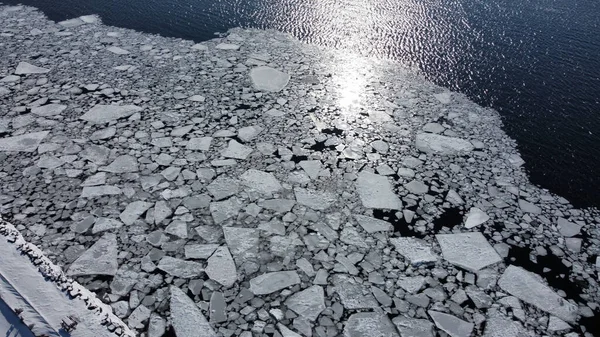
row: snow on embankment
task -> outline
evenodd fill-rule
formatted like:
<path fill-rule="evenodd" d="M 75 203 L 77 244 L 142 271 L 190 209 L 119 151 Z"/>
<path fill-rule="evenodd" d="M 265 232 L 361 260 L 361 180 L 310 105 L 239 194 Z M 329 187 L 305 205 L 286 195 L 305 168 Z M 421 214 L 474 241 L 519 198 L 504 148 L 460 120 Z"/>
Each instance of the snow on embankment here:
<path fill-rule="evenodd" d="M 12 224 L 0 219 L 0 296 L 13 311 L 20 311 L 20 317 L 31 329 L 35 335 L 64 336 L 65 332 L 62 328 L 61 322 L 68 317 L 75 317 L 79 322 L 70 335 L 74 337 L 134 336 L 133 332 L 113 314 L 110 306 L 104 304 L 92 293 L 66 276 L 62 270 L 45 257 L 41 250 L 34 245 L 27 243 Z"/>

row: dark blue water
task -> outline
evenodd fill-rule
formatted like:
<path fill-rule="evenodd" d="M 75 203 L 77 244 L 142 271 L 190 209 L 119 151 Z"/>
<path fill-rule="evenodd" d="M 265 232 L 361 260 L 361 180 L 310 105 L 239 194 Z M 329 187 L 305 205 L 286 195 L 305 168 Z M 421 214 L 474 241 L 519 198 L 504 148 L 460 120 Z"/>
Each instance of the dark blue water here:
<path fill-rule="evenodd" d="M 595 0 L 317 0 L 16 0 L 10 4 L 22 3 L 40 8 L 53 20 L 61 20 L 85 14 L 98 13 L 106 24 L 200 41 L 214 37 L 214 32 L 223 32 L 234 26 L 272 28 L 291 33 L 304 41 L 340 48 L 349 48 L 368 55 L 395 59 L 406 65 L 417 67 L 433 82 L 464 93 L 478 103 L 497 109 L 503 117 L 506 132 L 517 141 L 532 182 L 565 197 L 577 206 L 600 206 L 600 81 L 600 2 Z"/>

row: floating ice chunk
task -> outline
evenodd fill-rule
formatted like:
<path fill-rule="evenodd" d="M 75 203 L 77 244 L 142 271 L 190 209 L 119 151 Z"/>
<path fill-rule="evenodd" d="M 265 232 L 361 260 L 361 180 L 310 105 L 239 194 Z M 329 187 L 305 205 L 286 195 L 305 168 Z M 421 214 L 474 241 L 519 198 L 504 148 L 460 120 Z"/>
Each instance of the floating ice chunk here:
<path fill-rule="evenodd" d="M 428 192 L 429 188 L 427 185 L 420 181 L 416 180 L 412 180 L 412 181 L 404 185 L 404 186 L 409 192 L 417 195 L 424 194 Z"/>
<path fill-rule="evenodd" d="M 282 336 L 283 337 L 301 337 L 303 336 L 293 331 L 282 324 L 280 323 L 278 323 L 278 328 Z"/>
<path fill-rule="evenodd" d="M 361 200 L 364 206 L 368 208 L 402 210 L 402 203 L 398 197 L 393 191 L 392 186 L 387 177 L 364 171 L 359 174 L 356 183 L 356 189 L 357 189 Z"/>
<path fill-rule="evenodd" d="M 224 175 L 221 175 L 211 182 L 206 188 L 211 195 L 217 200 L 221 200 L 227 198 L 236 194 L 240 191 L 241 187 L 239 181 L 231 178 Z"/>
<path fill-rule="evenodd" d="M 79 19 L 88 24 L 91 24 L 96 23 L 100 21 L 100 18 L 96 15 L 91 14 L 93 15 L 88 15 L 80 16 Z"/>
<path fill-rule="evenodd" d="M 39 107 L 35 107 L 31 109 L 31 113 L 32 113 L 39 116 L 45 117 L 49 117 L 58 115 L 62 113 L 67 107 L 66 105 L 54 104 L 48 104 Z"/>
<path fill-rule="evenodd" d="M 441 93 L 435 94 L 433 95 L 440 103 L 444 104 L 448 104 L 451 103 L 451 99 L 452 95 L 450 92 L 445 92 Z"/>
<path fill-rule="evenodd" d="M 407 317 L 401 315 L 396 317 L 392 321 L 399 331 L 401 336 L 420 337 L 434 337 L 433 324 L 428 320 L 424 319 L 420 319 Z"/>
<path fill-rule="evenodd" d="M 87 186 L 83 188 L 80 198 L 92 198 L 99 197 L 107 195 L 118 195 L 122 193 L 120 188 L 116 186 L 106 185 L 100 186 Z"/>
<path fill-rule="evenodd" d="M 111 46 L 107 48 L 107 50 L 115 54 L 120 55 L 124 55 L 129 54 L 129 51 L 126 50 L 116 46 Z"/>
<path fill-rule="evenodd" d="M 475 272 L 485 267 L 503 261 L 499 255 L 480 232 L 475 232 L 471 233 L 447 234 L 435 235 L 442 250 L 442 254 L 444 258 L 451 263 L 470 271 Z"/>
<path fill-rule="evenodd" d="M 379 307 L 378 303 L 372 294 L 363 284 L 359 283 L 351 276 L 344 274 L 335 274 L 332 278 L 335 292 L 337 292 L 340 297 L 342 303 L 346 309 L 366 309 Z"/>
<path fill-rule="evenodd" d="M 260 231 L 256 229 L 231 227 L 223 227 L 223 231 L 227 245 L 231 253 L 236 260 L 242 262 L 249 260 L 256 259 L 258 254 L 259 242 L 259 237 Z"/>
<path fill-rule="evenodd" d="M 431 250 L 431 246 L 424 241 L 419 239 L 406 237 L 400 237 L 398 238 L 391 238 L 390 241 L 395 247 L 397 252 L 408 260 L 409 260 L 412 265 L 416 265 L 434 263 L 439 259 Z"/>
<path fill-rule="evenodd" d="M 519 322 L 507 317 L 500 313 L 495 309 L 489 309 L 486 326 L 483 336 L 486 337 L 521 337 L 527 335 L 525 330 Z"/>
<path fill-rule="evenodd" d="M 70 19 L 59 22 L 57 23 L 60 25 L 66 28 L 71 28 L 80 26 L 85 24 L 85 23 L 81 18 L 77 17 L 77 18 Z"/>
<path fill-rule="evenodd" d="M 37 74 L 46 73 L 50 72 L 50 69 L 48 69 L 36 66 L 26 62 L 20 62 L 17 66 L 15 73 L 16 75 L 31 74 Z"/>
<path fill-rule="evenodd" d="M 294 189 L 294 193 L 296 197 L 297 202 L 300 204 L 316 210 L 324 210 L 332 206 L 336 201 L 337 197 L 334 193 L 323 191 L 311 190 L 298 187 Z"/>
<path fill-rule="evenodd" d="M 273 68 L 265 66 L 261 66 L 256 68 L 255 68 L 250 71 L 250 77 L 255 88 L 259 90 L 273 92 L 278 92 L 287 86 L 290 79 L 289 75 Z"/>
<path fill-rule="evenodd" d="M 212 142 L 213 137 L 201 137 L 199 138 L 191 138 L 188 142 L 186 148 L 189 150 L 193 150 L 208 151 Z"/>
<path fill-rule="evenodd" d="M 470 142 L 463 139 L 458 138 L 426 133 L 416 135 L 416 148 L 422 152 L 443 155 L 454 155 L 465 154 L 472 151 L 474 147 Z"/>
<path fill-rule="evenodd" d="M 102 232 L 120 228 L 124 225 L 121 221 L 115 219 L 102 217 L 104 218 L 98 218 L 98 219 L 94 224 L 93 228 L 92 229 L 92 233 L 95 234 Z"/>
<path fill-rule="evenodd" d="M 277 272 L 266 273 L 256 277 L 250 280 L 250 291 L 256 295 L 261 295 L 270 294 L 296 284 L 300 284 L 300 279 L 298 275 L 295 271 L 283 271 Z"/>
<path fill-rule="evenodd" d="M 215 47 L 216 49 L 227 50 L 237 50 L 241 47 L 239 45 L 226 43 L 220 43 Z"/>
<path fill-rule="evenodd" d="M 501 277 L 498 283 L 501 288 L 505 291 L 527 303 L 531 304 L 541 310 L 556 316 L 568 322 L 575 322 L 578 309 L 576 305 L 572 304 L 561 297 L 550 288 L 541 282 L 531 273 L 519 267 L 509 265 L 505 272 Z"/>
<path fill-rule="evenodd" d="M 205 271 L 209 278 L 219 283 L 225 287 L 230 287 L 234 285 L 237 279 L 237 271 L 236 266 L 228 248 L 226 247 L 219 247 L 207 261 L 207 266 Z"/>
<path fill-rule="evenodd" d="M 299 164 L 311 179 L 317 179 L 320 173 L 321 169 L 321 162 L 317 160 L 311 160 L 309 161 L 301 161 Z"/>
<path fill-rule="evenodd" d="M 227 148 L 221 153 L 223 157 L 243 160 L 247 158 L 253 150 L 249 147 L 242 144 L 234 140 L 230 140 Z"/>
<path fill-rule="evenodd" d="M 285 304 L 287 307 L 295 312 L 300 316 L 312 321 L 316 321 L 321 312 L 326 308 L 325 304 L 324 291 L 322 287 L 317 285 L 314 285 L 287 298 Z"/>
<path fill-rule="evenodd" d="M 480 225 L 484 223 L 490 219 L 490 217 L 484 212 L 481 209 L 474 207 L 472 208 L 471 208 L 467 216 L 467 219 L 465 223 L 465 228 L 471 229 L 472 228 Z"/>
<path fill-rule="evenodd" d="M 253 125 L 255 126 L 249 126 L 241 128 L 238 131 L 238 138 L 242 140 L 244 142 L 248 142 L 252 140 L 257 136 L 263 131 L 263 128 L 259 126 Z"/>
<path fill-rule="evenodd" d="M 193 278 L 200 276 L 204 271 L 204 269 L 202 265 L 196 262 L 188 261 L 171 257 L 169 256 L 165 256 L 158 262 L 157 268 L 173 276 L 186 279 Z"/>
<path fill-rule="evenodd" d="M 549 319 L 547 330 L 551 332 L 557 332 L 571 329 L 571 326 L 567 323 L 559 318 L 551 315 Z"/>
<path fill-rule="evenodd" d="M 217 335 L 212 328 L 203 314 L 193 300 L 188 297 L 182 290 L 174 286 L 170 286 L 171 297 L 170 302 L 171 320 L 173 328 L 177 337 L 195 337 L 199 336 L 206 337 L 217 337 Z"/>
<path fill-rule="evenodd" d="M 471 336 L 472 331 L 474 327 L 474 324 L 460 319 L 454 316 L 440 312 L 429 310 L 428 312 L 438 328 L 449 334 L 452 337 L 467 337 Z"/>
<path fill-rule="evenodd" d="M 384 314 L 376 312 L 362 312 L 353 314 L 349 317 L 345 325 L 344 332 L 344 337 L 400 337 L 395 327 L 387 316 Z"/>
<path fill-rule="evenodd" d="M 39 132 L 30 133 L 11 137 L 0 138 L 0 152 L 32 152 L 36 150 L 41 142 L 49 133 L 48 131 L 43 131 Z"/>
<path fill-rule="evenodd" d="M 521 156 L 520 156 L 517 154 L 513 154 L 508 157 L 508 159 L 509 163 L 516 167 L 522 166 L 525 163 Z"/>
<path fill-rule="evenodd" d="M 135 221 L 153 205 L 152 203 L 140 201 L 135 201 L 128 204 L 125 209 L 120 215 L 120 218 L 122 222 L 129 226 L 133 224 Z"/>
<path fill-rule="evenodd" d="M 386 231 L 393 231 L 393 226 L 389 222 L 368 216 L 360 215 L 355 214 L 354 217 L 362 228 L 369 233 L 381 232 Z"/>
<path fill-rule="evenodd" d="M 558 221 L 558 229 L 561 234 L 566 237 L 571 237 L 576 235 L 580 233 L 581 228 L 583 227 L 575 223 L 569 221 L 563 218 L 559 218 Z"/>
<path fill-rule="evenodd" d="M 208 48 L 206 45 L 199 43 L 194 45 L 190 48 L 192 49 L 201 51 L 205 51 L 209 49 Z"/>
<path fill-rule="evenodd" d="M 210 203 L 209 208 L 210 212 L 215 224 L 220 224 L 226 220 L 235 216 L 241 210 L 242 206 L 242 202 L 235 197 L 228 198 L 230 199 Z"/>
<path fill-rule="evenodd" d="M 270 195 L 279 191 L 283 189 L 283 188 L 279 181 L 275 177 L 272 173 L 265 172 L 253 169 L 249 169 L 240 176 L 243 185 L 258 192 L 263 194 Z"/>
<path fill-rule="evenodd" d="M 425 277 L 421 276 L 415 276 L 413 277 L 402 277 L 398 278 L 397 284 L 403 289 L 409 293 L 415 293 L 422 289 L 426 281 Z"/>
<path fill-rule="evenodd" d="M 80 119 L 93 123 L 100 124 L 128 117 L 139 111 L 144 110 L 138 106 L 132 105 L 105 105 L 99 104 L 87 111 L 84 115 L 80 116 Z"/>
<path fill-rule="evenodd" d="M 519 206 L 523 212 L 535 214 L 541 214 L 542 211 L 540 207 L 532 203 L 522 199 L 519 199 L 518 204 L 519 202 Z"/>
<path fill-rule="evenodd" d="M 118 251 L 116 235 L 115 234 L 107 233 L 95 243 L 76 260 L 71 265 L 68 270 L 67 275 L 72 276 L 99 275 L 108 275 L 113 276 L 116 274 L 118 267 L 117 257 Z"/>

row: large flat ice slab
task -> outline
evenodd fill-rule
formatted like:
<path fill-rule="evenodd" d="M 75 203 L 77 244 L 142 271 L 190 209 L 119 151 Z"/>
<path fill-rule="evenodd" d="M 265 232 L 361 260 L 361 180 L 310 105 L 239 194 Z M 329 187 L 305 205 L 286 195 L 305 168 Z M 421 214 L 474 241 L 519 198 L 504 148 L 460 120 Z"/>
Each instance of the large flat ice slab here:
<path fill-rule="evenodd" d="M 31 152 L 35 151 L 43 139 L 48 135 L 49 131 L 43 131 L 39 132 L 30 133 L 11 137 L 0 138 L 0 152 Z"/>
<path fill-rule="evenodd" d="M 366 286 L 358 282 L 356 279 L 349 275 L 345 274 L 336 274 L 332 276 L 334 291 L 337 292 L 340 297 L 342 303 L 346 309 L 364 309 L 375 308 L 379 307 L 378 303 L 370 291 L 368 291 Z"/>
<path fill-rule="evenodd" d="M 179 259 L 167 256 L 165 256 L 158 262 L 157 268 L 167 273 L 176 277 L 183 278 L 194 278 L 200 276 L 204 271 L 204 267 L 200 264 L 196 262 Z"/>
<path fill-rule="evenodd" d="M 139 107 L 134 105 L 125 105 L 121 106 L 113 105 L 104 105 L 100 104 L 95 106 L 83 115 L 79 117 L 80 119 L 93 123 L 99 124 L 106 123 L 133 115 L 133 114 L 142 110 L 143 109 Z"/>
<path fill-rule="evenodd" d="M 390 241 L 395 247 L 397 252 L 405 258 L 413 265 L 418 265 L 422 264 L 435 263 L 438 259 L 437 255 L 432 252 L 431 247 L 428 243 L 420 239 L 405 237 L 400 237 L 398 238 L 391 238 Z"/>
<path fill-rule="evenodd" d="M 391 184 L 387 177 L 364 171 L 359 174 L 356 183 L 356 189 L 357 189 L 361 200 L 364 206 L 368 208 L 402 210 L 402 202 L 394 192 Z"/>
<path fill-rule="evenodd" d="M 455 155 L 464 154 L 472 151 L 474 147 L 470 142 L 463 139 L 427 133 L 426 133 L 416 135 L 416 148 L 422 152 L 443 155 Z"/>
<path fill-rule="evenodd" d="M 474 323 L 467 322 L 456 317 L 445 313 L 430 310 L 428 312 L 431 317 L 438 328 L 442 330 L 452 337 L 469 337 L 474 327 Z"/>
<path fill-rule="evenodd" d="M 218 248 L 207 261 L 207 266 L 205 271 L 209 278 L 219 283 L 225 287 L 230 287 L 234 285 L 237 279 L 237 269 L 231 254 L 228 248 L 224 246 Z"/>
<path fill-rule="evenodd" d="M 20 62 L 17 66 L 15 73 L 16 75 L 33 74 L 39 74 L 46 73 L 50 72 L 50 69 L 39 67 L 26 62 Z"/>
<path fill-rule="evenodd" d="M 273 92 L 277 92 L 282 90 L 288 83 L 290 79 L 289 75 L 278 70 L 270 67 L 264 66 L 263 66 L 252 69 L 250 72 L 250 77 L 255 88 L 259 90 Z"/>
<path fill-rule="evenodd" d="M 260 193 L 269 195 L 275 193 L 279 191 L 283 188 L 279 181 L 275 177 L 272 173 L 251 169 L 241 175 L 241 180 L 243 185 Z"/>
<path fill-rule="evenodd" d="M 54 104 L 48 104 L 39 107 L 35 107 L 31 109 L 31 113 L 32 113 L 39 116 L 45 117 L 49 117 L 58 115 L 62 113 L 67 107 L 66 105 Z"/>
<path fill-rule="evenodd" d="M 173 328 L 177 337 L 195 337 L 199 336 L 206 337 L 217 337 L 217 335 L 212 328 L 207 320 L 193 300 L 188 297 L 182 290 L 172 285 L 170 289 L 171 295 L 170 304 L 171 320 Z"/>
<path fill-rule="evenodd" d="M 572 304 L 561 297 L 549 287 L 543 283 L 531 273 L 519 267 L 510 265 L 501 277 L 498 283 L 503 290 L 520 299 L 540 309 L 569 322 L 575 322 L 577 314 L 577 306 Z"/>
<path fill-rule="evenodd" d="M 117 273 L 118 265 L 117 259 L 118 251 L 117 242 L 115 234 L 110 233 L 106 234 L 94 244 L 75 261 L 71 265 L 68 270 L 67 274 L 71 276 L 98 275 L 108 275 L 113 276 Z"/>
<path fill-rule="evenodd" d="M 334 204 L 337 200 L 337 196 L 333 193 L 325 191 L 314 190 L 301 188 L 298 187 L 294 189 L 294 193 L 298 204 L 300 204 L 316 210 L 324 210 L 328 208 Z"/>
<path fill-rule="evenodd" d="M 260 275 L 250 280 L 250 290 L 256 295 L 263 295 L 272 293 L 283 289 L 296 284 L 300 284 L 300 279 L 298 274 L 294 271 L 283 271 L 279 272 L 273 272 Z"/>
<path fill-rule="evenodd" d="M 424 319 L 420 319 L 407 317 L 401 315 L 396 317 L 392 321 L 402 336 L 419 337 L 434 337 L 433 324 L 428 320 Z"/>
<path fill-rule="evenodd" d="M 466 269 L 470 271 L 475 272 L 487 266 L 500 262 L 501 258 L 480 232 L 475 232 L 471 233 L 447 234 L 435 235 L 442 250 L 442 256 L 448 261 L 453 264 Z"/>
<path fill-rule="evenodd" d="M 371 217 L 362 215 L 355 214 L 354 217 L 362 228 L 369 233 L 381 232 L 390 231 L 394 230 L 392 224 L 386 221 Z"/>
<path fill-rule="evenodd" d="M 300 316 L 306 318 L 311 321 L 316 321 L 320 313 L 326 308 L 325 304 L 324 289 L 320 286 L 316 285 L 308 288 L 293 295 L 286 299 L 285 304 L 287 307 L 295 312 Z"/>
<path fill-rule="evenodd" d="M 345 324 L 344 333 L 344 337 L 400 337 L 395 327 L 387 316 L 381 313 L 373 312 L 363 312 L 361 313 L 356 313 L 350 316 Z"/>
<path fill-rule="evenodd" d="M 483 337 L 520 337 L 526 335 L 526 331 L 523 327 L 519 322 L 507 317 L 500 313 L 495 309 L 488 310 L 488 314 L 485 331 Z"/>

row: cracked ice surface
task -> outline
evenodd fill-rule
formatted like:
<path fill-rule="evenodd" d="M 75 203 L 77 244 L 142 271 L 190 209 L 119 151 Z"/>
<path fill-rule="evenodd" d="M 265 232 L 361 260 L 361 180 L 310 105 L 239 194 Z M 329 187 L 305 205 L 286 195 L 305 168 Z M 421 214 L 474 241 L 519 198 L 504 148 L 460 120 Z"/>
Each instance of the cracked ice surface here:
<path fill-rule="evenodd" d="M 178 335 L 257 336 L 328 336 L 399 335 L 431 336 L 440 333 L 477 336 L 493 335 L 492 327 L 504 326 L 507 336 L 522 328 L 528 336 L 579 334 L 578 316 L 593 322 L 600 300 L 598 284 L 598 210 L 574 209 L 566 200 L 529 183 L 514 142 L 505 135 L 498 113 L 433 84 L 396 63 L 302 43 L 275 31 L 234 29 L 210 41 L 197 43 L 104 26 L 95 15 L 75 18 L 56 24 L 29 7 L 0 7 L 1 60 L 0 107 L 0 214 L 13 220 L 19 231 L 84 285 L 97 292 L 113 312 L 140 335 L 159 337 L 171 329 Z M 530 274 L 516 273 L 510 262 L 544 272 L 548 286 Z"/>

